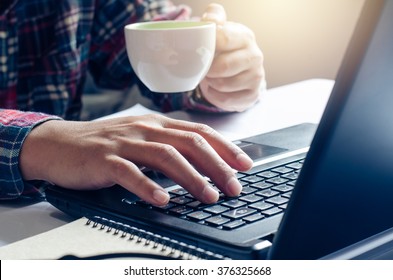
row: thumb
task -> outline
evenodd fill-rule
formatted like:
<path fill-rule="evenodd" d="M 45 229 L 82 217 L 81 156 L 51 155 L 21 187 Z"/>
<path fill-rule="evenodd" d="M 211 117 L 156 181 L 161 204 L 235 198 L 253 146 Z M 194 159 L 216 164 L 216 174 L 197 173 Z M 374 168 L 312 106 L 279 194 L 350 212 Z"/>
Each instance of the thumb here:
<path fill-rule="evenodd" d="M 203 21 L 207 21 L 214 22 L 218 25 L 223 25 L 226 21 L 226 14 L 225 10 L 222 5 L 221 5 L 214 3 L 210 3 L 205 10 L 204 14 L 202 16 L 201 20 Z"/>

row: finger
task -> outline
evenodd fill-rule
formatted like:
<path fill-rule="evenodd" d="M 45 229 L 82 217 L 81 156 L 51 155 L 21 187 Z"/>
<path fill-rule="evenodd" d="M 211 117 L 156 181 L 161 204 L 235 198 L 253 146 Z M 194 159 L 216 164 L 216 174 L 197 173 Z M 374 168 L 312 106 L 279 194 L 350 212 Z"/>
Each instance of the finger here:
<path fill-rule="evenodd" d="M 130 146 L 134 146 L 135 149 L 131 152 L 127 149 L 122 152 L 123 156 L 129 160 L 148 167 L 155 170 L 158 170 L 186 189 L 200 201 L 206 203 L 212 203 L 217 201 L 218 197 L 217 191 L 213 189 L 210 183 L 198 172 L 195 169 L 172 145 L 154 142 L 140 142 L 132 143 L 130 140 Z M 167 133 L 164 138 L 168 138 Z"/>
<path fill-rule="evenodd" d="M 241 185 L 237 182 L 235 174 L 233 170 L 217 153 L 200 134 L 193 132 L 187 132 L 183 130 L 165 128 L 161 129 L 157 129 L 157 139 L 160 139 L 165 132 L 165 142 L 173 147 L 178 151 L 200 172 L 210 178 L 222 192 L 229 196 L 235 196 L 239 194 L 241 190 Z M 200 190 L 192 186 L 185 186 L 192 193 Z M 172 173 L 173 169 L 168 170 L 164 173 Z M 178 171 L 176 170 L 174 175 L 177 175 Z M 163 166 L 164 169 L 167 166 Z"/>
<path fill-rule="evenodd" d="M 163 123 L 163 127 L 198 133 L 200 135 L 208 142 L 223 160 L 227 163 L 233 168 L 240 171 L 245 171 L 251 168 L 253 163 L 252 161 L 239 147 L 227 140 L 219 133 L 217 131 L 206 125 L 198 123 L 187 122 L 178 120 L 170 119 L 166 119 Z"/>
<path fill-rule="evenodd" d="M 250 69 L 252 70 L 251 74 L 256 75 L 262 75 L 263 69 L 263 55 L 259 48 L 255 48 L 251 49 L 245 48 L 234 51 L 222 52 L 216 55 L 216 56 L 206 76 L 209 78 L 215 78 L 232 77 L 238 74 Z"/>
<path fill-rule="evenodd" d="M 227 22 L 223 25 L 217 27 L 216 50 L 218 52 L 234 50 L 238 49 L 243 48 L 255 40 L 255 36 L 253 32 L 247 27 L 241 24 L 232 22 Z"/>
<path fill-rule="evenodd" d="M 202 22 L 203 21 L 215 22 L 218 25 L 223 25 L 226 21 L 226 14 L 225 10 L 222 5 L 212 3 L 208 5 L 204 13 L 201 18 Z"/>
<path fill-rule="evenodd" d="M 252 89 L 244 90 L 233 92 L 225 92 L 219 91 L 211 87 L 206 83 L 200 85 L 203 94 L 205 99 L 212 104 L 226 111 L 231 112 L 241 112 L 247 109 L 253 104 L 257 102 L 260 97 L 260 93 L 259 89 Z"/>
<path fill-rule="evenodd" d="M 259 74 L 255 73 L 257 71 L 252 70 L 248 70 L 234 76 L 219 78 L 215 78 L 205 77 L 204 81 L 205 80 L 209 87 L 219 92 L 226 93 L 234 93 L 244 91 L 256 91 L 261 82 L 263 74 Z"/>
<path fill-rule="evenodd" d="M 111 164 L 112 168 L 110 169 L 113 181 L 117 184 L 123 187 L 129 191 L 133 193 L 143 200 L 147 202 L 157 206 L 161 206 L 166 205 L 169 201 L 169 195 L 163 188 L 143 174 L 137 166 L 131 162 L 120 157 L 116 157 L 111 160 Z"/>

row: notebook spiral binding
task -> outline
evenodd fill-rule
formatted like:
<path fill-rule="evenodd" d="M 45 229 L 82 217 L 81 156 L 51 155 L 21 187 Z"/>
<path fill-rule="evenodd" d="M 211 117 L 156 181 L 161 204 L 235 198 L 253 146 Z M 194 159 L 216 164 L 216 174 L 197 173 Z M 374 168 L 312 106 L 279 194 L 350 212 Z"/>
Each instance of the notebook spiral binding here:
<path fill-rule="evenodd" d="M 198 247 L 163 236 L 132 226 L 102 217 L 98 216 L 86 217 L 87 219 L 86 225 L 105 231 L 107 233 L 111 233 L 114 235 L 120 235 L 121 238 L 128 238 L 128 240 L 134 240 L 138 243 L 144 242 L 144 246 L 151 246 L 151 248 L 159 250 L 159 254 L 164 254 L 169 257 L 173 256 L 173 258 L 187 260 L 196 259 L 217 260 L 230 259 L 224 256 Z M 179 252 L 178 255 L 174 253 Z"/>

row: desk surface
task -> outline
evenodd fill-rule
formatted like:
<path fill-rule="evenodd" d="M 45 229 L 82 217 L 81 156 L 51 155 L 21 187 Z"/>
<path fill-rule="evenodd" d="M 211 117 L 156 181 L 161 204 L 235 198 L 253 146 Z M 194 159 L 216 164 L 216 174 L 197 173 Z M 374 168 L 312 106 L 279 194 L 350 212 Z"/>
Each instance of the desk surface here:
<path fill-rule="evenodd" d="M 305 122 L 318 123 L 320 119 L 334 84 L 334 81 L 321 79 L 313 79 L 271 89 L 267 91 L 263 99 L 256 106 L 245 112 L 241 113 L 217 115 L 199 113 L 181 112 L 172 112 L 165 115 L 181 119 L 206 123 L 219 131 L 227 137 L 232 140 L 238 139 L 270 131 Z M 20 200 L 16 201 L 0 202 L 0 247 L 8 244 L 49 230 L 61 226 L 73 220 L 69 217 L 46 202 L 40 202 L 38 203 L 27 200 Z M 125 113 L 132 113 L 131 110 Z"/>

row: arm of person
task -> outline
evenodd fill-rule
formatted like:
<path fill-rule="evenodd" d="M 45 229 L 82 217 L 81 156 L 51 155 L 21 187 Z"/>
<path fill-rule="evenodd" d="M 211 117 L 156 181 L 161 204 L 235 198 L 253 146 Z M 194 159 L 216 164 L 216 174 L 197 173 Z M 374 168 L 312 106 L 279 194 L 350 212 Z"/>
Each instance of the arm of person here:
<path fill-rule="evenodd" d="M 252 160 L 238 147 L 225 139 L 213 129 L 205 125 L 171 119 L 158 115 L 146 115 L 144 116 L 119 118 L 107 120 L 90 122 L 75 122 L 59 120 L 53 120 L 42 123 L 32 130 L 24 142 L 19 159 L 19 167 L 24 180 L 44 180 L 71 189 L 96 189 L 108 187 L 118 184 L 137 195 L 142 199 L 155 205 L 165 205 L 169 200 L 169 196 L 166 190 L 147 177 L 141 172 L 140 167 L 147 167 L 161 172 L 185 188 L 199 200 L 205 203 L 214 203 L 218 198 L 218 193 L 201 173 L 210 178 L 219 189 L 229 196 L 237 196 L 241 190 L 241 186 L 236 177 L 234 170 L 246 170 L 252 167 Z"/>
<path fill-rule="evenodd" d="M 217 194 L 197 170 L 211 178 L 226 195 L 237 195 L 241 188 L 233 173 L 233 169 L 244 170 L 251 167 L 251 160 L 243 153 L 213 130 L 202 125 L 186 123 L 179 124 L 175 121 L 156 116 L 146 116 L 139 119 L 131 118 L 121 119 L 107 123 L 98 122 L 90 123 L 81 123 L 59 120 L 53 121 L 56 117 L 33 113 L 29 113 L 3 109 L 0 113 L 1 130 L 0 135 L 1 146 L 0 179 L 3 185 L 0 191 L 3 198 L 13 198 L 24 192 L 30 191 L 28 180 L 42 180 L 73 188 L 102 188 L 116 183 L 121 185 L 150 202 L 162 205 L 168 197 L 165 191 L 145 177 L 138 167 L 145 166 L 162 171 L 181 185 L 191 188 L 190 192 L 203 202 L 212 202 L 217 198 Z M 103 78 L 103 85 L 116 84 L 116 79 L 111 81 L 112 75 L 123 80 L 128 76 L 118 75 L 123 73 L 124 60 L 127 60 L 128 69 L 130 69 L 129 63 L 124 51 L 117 52 L 109 45 L 103 44 L 104 49 L 110 50 L 111 55 L 95 61 L 110 63 L 101 68 L 113 74 L 108 76 L 103 72 L 98 73 L 98 79 Z M 191 107 L 202 104 L 190 102 L 192 95 L 172 95 L 177 101 L 170 104 L 191 104 Z M 80 181 L 81 177 L 76 176 L 73 182 L 70 174 L 78 174 L 82 170 L 97 176 L 90 182 Z M 102 169 L 92 168 L 95 156 L 99 156 L 107 164 L 101 165 Z M 87 131 L 91 133 L 79 139 L 76 134 Z M 173 173 L 176 169 L 183 172 L 182 176 Z M 130 185 L 141 182 L 136 190 Z M 206 162 L 214 162 L 207 171 Z M 222 110 L 215 106 L 212 106 L 213 110 Z M 167 14 L 176 14 L 176 9 Z M 196 184 L 185 184 L 186 180 Z M 109 147 L 105 145 L 110 143 L 114 145 Z M 126 138 L 132 143 L 126 143 Z M 143 156 L 140 151 L 146 152 Z M 163 3 L 168 1 L 158 1 Z"/>

